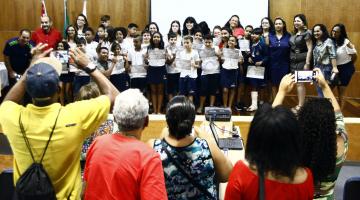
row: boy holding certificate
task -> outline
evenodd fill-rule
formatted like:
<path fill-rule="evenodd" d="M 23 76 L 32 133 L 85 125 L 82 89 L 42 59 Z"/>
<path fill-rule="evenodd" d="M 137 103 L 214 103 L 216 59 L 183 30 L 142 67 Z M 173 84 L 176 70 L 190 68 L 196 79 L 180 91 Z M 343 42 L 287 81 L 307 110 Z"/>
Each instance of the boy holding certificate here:
<path fill-rule="evenodd" d="M 142 37 L 139 35 L 134 38 L 133 41 L 134 48 L 133 49 L 129 49 L 128 56 L 128 64 L 125 66 L 127 70 L 130 74 L 130 87 L 139 89 L 144 95 L 146 91 L 146 78 L 147 74 L 146 67 L 144 60 L 147 50 L 148 49 L 142 49 L 141 46 L 142 41 Z"/>
<path fill-rule="evenodd" d="M 200 104 L 197 110 L 197 114 L 202 114 L 203 112 L 205 101 L 207 96 L 210 96 L 210 106 L 214 106 L 217 92 L 218 94 L 220 76 L 219 75 L 220 71 L 220 67 L 219 60 L 221 54 L 218 46 L 213 46 L 213 38 L 211 35 L 207 35 L 204 37 L 204 41 L 205 47 L 200 51 L 201 67 L 202 70 L 201 75 L 201 83 L 200 100 Z"/>
<path fill-rule="evenodd" d="M 196 93 L 196 88 L 197 68 L 199 68 L 199 63 L 200 61 L 198 51 L 197 51 L 192 48 L 193 38 L 190 36 L 185 36 L 183 40 L 183 42 L 184 50 L 180 51 L 178 56 L 176 56 L 176 67 L 180 69 L 181 73 L 180 74 L 179 87 L 179 91 L 180 95 L 184 95 L 189 97 L 188 98 L 192 101 Z"/>

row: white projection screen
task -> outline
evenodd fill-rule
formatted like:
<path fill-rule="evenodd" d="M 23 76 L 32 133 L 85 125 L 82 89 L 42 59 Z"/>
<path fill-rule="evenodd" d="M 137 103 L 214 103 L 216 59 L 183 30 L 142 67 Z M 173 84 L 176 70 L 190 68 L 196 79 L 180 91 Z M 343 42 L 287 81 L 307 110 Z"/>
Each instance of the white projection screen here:
<path fill-rule="evenodd" d="M 150 20 L 157 23 L 162 34 L 167 34 L 170 28 L 171 21 L 178 20 L 181 25 L 181 30 L 185 19 L 189 16 L 194 17 L 198 23 L 205 20 L 208 24 L 211 31 L 215 25 L 224 26 L 232 15 L 237 15 L 240 17 L 240 21 L 243 27 L 247 25 L 252 25 L 259 28 L 261 19 L 268 16 L 268 0 L 151 0 L 151 5 Z"/>

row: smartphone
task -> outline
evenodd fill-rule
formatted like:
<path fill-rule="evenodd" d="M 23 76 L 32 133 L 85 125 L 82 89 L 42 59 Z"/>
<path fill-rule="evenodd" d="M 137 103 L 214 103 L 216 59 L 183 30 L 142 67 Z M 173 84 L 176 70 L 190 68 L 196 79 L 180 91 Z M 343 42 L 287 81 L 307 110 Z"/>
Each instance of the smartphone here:
<path fill-rule="evenodd" d="M 304 70 L 298 70 L 300 71 L 295 71 L 295 82 L 303 82 L 301 83 L 309 82 L 313 82 L 314 80 L 314 76 L 316 75 L 316 71 Z"/>
<path fill-rule="evenodd" d="M 60 73 L 64 74 L 67 74 L 69 70 L 69 62 L 71 59 L 70 54 L 69 56 L 69 51 L 65 50 L 55 50 L 50 53 L 50 57 L 54 57 L 60 61 L 62 65 L 62 72 Z"/>
<path fill-rule="evenodd" d="M 56 58 L 63 64 L 68 64 L 69 62 L 70 54 L 69 56 L 69 51 L 65 50 L 56 50 L 58 51 L 53 51 L 52 54 L 52 56 Z"/>

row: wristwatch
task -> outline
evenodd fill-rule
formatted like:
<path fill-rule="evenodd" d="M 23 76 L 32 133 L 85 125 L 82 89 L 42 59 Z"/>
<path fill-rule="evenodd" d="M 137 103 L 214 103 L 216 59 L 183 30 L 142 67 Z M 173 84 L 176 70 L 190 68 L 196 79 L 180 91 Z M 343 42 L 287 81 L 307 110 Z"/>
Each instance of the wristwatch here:
<path fill-rule="evenodd" d="M 96 70 L 96 65 L 94 63 L 90 62 L 87 66 L 83 68 L 83 72 L 84 71 L 88 74 L 90 74 Z"/>

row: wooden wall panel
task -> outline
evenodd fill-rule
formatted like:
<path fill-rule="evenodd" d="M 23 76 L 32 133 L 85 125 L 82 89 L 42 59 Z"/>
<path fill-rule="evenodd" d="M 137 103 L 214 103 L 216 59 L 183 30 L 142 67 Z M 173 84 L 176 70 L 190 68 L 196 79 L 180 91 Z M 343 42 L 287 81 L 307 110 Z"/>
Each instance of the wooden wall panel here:
<path fill-rule="evenodd" d="M 88 0 L 87 7 L 88 18 L 91 26 L 97 27 L 101 15 L 106 14 L 111 15 L 112 26 L 127 26 L 128 23 L 133 22 L 138 24 L 142 28 L 148 23 L 149 11 L 149 0 L 133 0 L 129 1 L 125 0 Z M 0 31 L 17 30 L 26 27 L 30 29 L 34 29 L 40 25 L 40 0 L 11 0 L 13 1 L 5 0 L 0 0 L 1 9 L 2 11 L 0 15 Z M 45 0 L 48 15 L 52 17 L 54 22 L 54 26 L 62 31 L 63 25 L 64 14 L 63 5 L 63 0 Z M 82 12 L 83 0 L 68 0 L 68 11 L 71 22 L 74 22 L 77 15 Z"/>
<path fill-rule="evenodd" d="M 96 29 L 99 24 L 101 15 L 107 14 L 111 16 L 111 24 L 113 27 L 122 26 L 127 27 L 128 24 L 132 22 L 138 24 L 141 30 L 143 29 L 149 21 L 149 0 L 87 0 L 87 15 L 90 26 Z M 0 18 L 0 51 L 3 51 L 5 41 L 10 38 L 18 35 L 18 31 L 23 28 L 27 28 L 33 30 L 40 26 L 40 0 L 0 0 L 1 9 Z M 53 26 L 62 32 L 64 20 L 64 11 L 63 0 L 49 0 L 45 1 L 48 14 L 53 20 Z M 82 0 L 68 0 L 68 11 L 71 24 L 75 22 L 77 15 L 82 12 L 83 2 Z M 0 57 L 0 61 L 3 61 L 3 56 L 1 52 Z"/>

